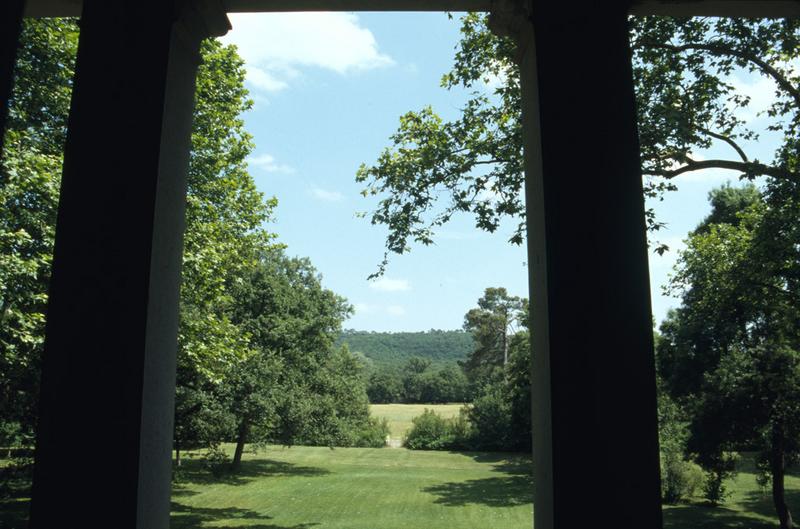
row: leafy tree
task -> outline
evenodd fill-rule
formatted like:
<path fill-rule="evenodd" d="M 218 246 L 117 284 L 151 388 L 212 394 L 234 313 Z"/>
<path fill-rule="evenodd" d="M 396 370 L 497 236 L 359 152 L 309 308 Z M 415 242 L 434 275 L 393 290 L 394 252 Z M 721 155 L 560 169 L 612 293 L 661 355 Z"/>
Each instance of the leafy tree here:
<path fill-rule="evenodd" d="M 271 213 L 277 203 L 274 198 L 265 201 L 247 170 L 246 158 L 253 150 L 252 138 L 244 129 L 243 114 L 253 106 L 244 85 L 245 70 L 243 61 L 238 55 L 234 46 L 224 46 L 217 40 L 205 40 L 201 48 L 202 62 L 198 71 L 188 183 L 181 294 L 181 322 L 179 334 L 179 360 L 190 363 L 211 379 L 219 379 L 222 373 L 252 352 L 247 348 L 247 337 L 230 319 L 233 287 L 256 261 L 258 252 L 271 245 L 274 236 L 263 229 L 262 224 L 271 218 Z"/>
<path fill-rule="evenodd" d="M 243 381 L 248 380 L 243 363 L 254 369 L 257 361 L 246 362 L 256 352 L 250 346 L 248 332 L 233 321 L 234 289 L 257 260 L 258 252 L 273 245 L 274 236 L 262 228 L 276 205 L 275 199 L 264 200 L 247 171 L 246 158 L 254 148 L 250 136 L 245 130 L 242 115 L 253 105 L 244 86 L 244 64 L 233 46 L 224 46 L 216 40 L 207 40 L 201 46 L 202 61 L 198 70 L 186 207 L 186 228 L 184 236 L 175 419 L 175 449 L 217 445 L 222 439 L 235 438 L 236 420 L 231 413 L 233 394 L 220 384 L 225 377 L 238 377 Z M 257 400 L 254 396 L 245 403 L 237 402 L 240 407 L 254 406 Z"/>
<path fill-rule="evenodd" d="M 710 168 L 730 169 L 749 179 L 762 176 L 791 181 L 799 180 L 797 149 L 799 142 L 800 99 L 795 64 L 800 55 L 799 19 L 757 19 L 633 17 L 630 22 L 640 141 L 646 196 L 657 197 L 675 188 L 672 178 L 685 173 Z M 477 227 L 493 233 L 505 218 L 517 224 L 510 241 L 519 245 L 524 238 L 523 174 L 519 69 L 513 59 L 516 48 L 510 39 L 495 36 L 488 30 L 486 14 L 470 13 L 462 17 L 461 35 L 452 69 L 442 77 L 441 86 L 447 90 L 460 86 L 472 94 L 456 120 L 446 122 L 429 107 L 403 114 L 397 131 L 390 138 L 391 146 L 384 150 L 373 165 L 362 164 L 355 178 L 366 185 L 362 194 L 380 196 L 379 204 L 369 217 L 372 223 L 387 226 L 386 255 L 377 272 L 383 273 L 389 253 L 405 253 L 412 243 L 432 244 L 436 230 L 458 213 L 472 213 Z M 737 112 L 749 106 L 751 101 L 729 81 L 729 75 L 739 69 L 773 82 L 776 99 L 766 112 L 772 119 L 769 129 L 781 135 L 772 160 L 759 160 L 748 154 L 745 142 L 759 139 L 757 134 Z M 693 154 L 714 144 L 729 148 L 730 157 L 703 161 Z M 650 231 L 663 227 L 650 209 L 646 214 Z M 500 80 L 489 94 L 487 80 Z M 656 251 L 665 252 L 666 245 L 658 244 Z"/>
<path fill-rule="evenodd" d="M 656 358 L 659 375 L 668 394 L 680 400 L 700 391 L 704 375 L 715 367 L 732 338 L 745 323 L 743 312 L 745 305 L 732 299 L 711 301 L 706 297 L 718 280 L 713 274 L 704 277 L 702 285 L 685 275 L 678 274 L 665 291 L 683 296 L 682 307 L 670 310 L 660 327 L 661 334 L 656 347 Z M 690 235 L 691 240 L 698 240 L 716 226 L 729 226 L 728 230 L 737 229 L 741 221 L 741 213 L 751 207 L 761 207 L 763 200 L 757 188 L 751 184 L 740 187 L 732 187 L 727 184 L 711 191 L 708 196 L 712 209 Z M 705 254 L 686 254 L 686 264 L 691 264 L 696 270 L 704 265 Z"/>
<path fill-rule="evenodd" d="M 397 403 L 401 401 L 403 394 L 403 384 L 400 375 L 392 370 L 384 369 L 371 374 L 368 381 L 367 392 L 370 403 L 376 404 L 381 403 Z"/>
<path fill-rule="evenodd" d="M 44 328 L 61 172 L 62 159 L 79 27 L 74 19 L 24 19 L 15 73 L 15 82 L 9 106 L 9 116 L 0 167 L 0 429 L 7 433 L 1 441 L 27 444 L 32 442 L 36 420 L 40 361 L 44 338 Z"/>
<path fill-rule="evenodd" d="M 249 359 L 237 365 L 225 383 L 232 395 L 233 413 L 237 421 L 237 444 L 233 465 L 239 465 L 245 443 L 254 441 L 348 446 L 357 442 L 362 429 L 370 427 L 367 393 L 361 365 L 345 346 L 334 346 L 344 320 L 353 310 L 344 299 L 321 286 L 321 277 L 307 259 L 289 258 L 278 248 L 261 253 L 257 263 L 234 290 L 234 307 L 230 320 L 249 337 L 248 347 L 255 352 Z"/>
<path fill-rule="evenodd" d="M 800 274 L 800 250 L 796 243 L 800 230 L 800 189 L 795 182 L 773 179 L 767 186 L 764 200 L 755 201 L 737 214 L 735 223 L 709 224 L 691 235 L 677 265 L 672 287 L 683 294 L 681 315 L 704 315 L 709 332 L 703 350 L 685 350 L 695 345 L 691 339 L 694 327 L 680 335 L 680 318 L 672 324 L 678 328 L 674 335 L 689 337 L 685 342 L 672 342 L 672 367 L 698 357 L 697 352 L 703 352 L 702 377 L 694 393 L 688 450 L 698 453 L 699 462 L 720 476 L 730 467 L 726 452 L 744 447 L 760 449 L 764 479 L 771 481 L 774 504 L 782 529 L 794 526 L 783 492 L 786 467 L 800 455 L 800 395 L 797 388 L 800 381 L 800 313 L 797 308 Z"/>
<path fill-rule="evenodd" d="M 509 362 L 509 346 L 511 338 L 524 322 L 526 301 L 518 297 L 508 295 L 506 288 L 485 288 L 484 294 L 478 301 L 478 307 L 468 311 L 464 318 L 464 329 L 473 335 L 475 347 L 462 366 L 471 383 L 477 387 L 494 377 Z"/>

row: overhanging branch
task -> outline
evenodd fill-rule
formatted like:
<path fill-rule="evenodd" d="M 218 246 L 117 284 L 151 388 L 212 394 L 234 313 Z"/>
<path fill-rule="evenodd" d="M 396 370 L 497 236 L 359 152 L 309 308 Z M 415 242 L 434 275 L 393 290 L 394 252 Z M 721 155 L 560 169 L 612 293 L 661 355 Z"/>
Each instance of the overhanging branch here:
<path fill-rule="evenodd" d="M 689 159 L 686 164 L 675 169 L 669 170 L 663 169 L 643 170 L 644 174 L 664 177 L 670 179 L 685 173 L 690 172 L 713 168 L 731 170 L 740 172 L 749 176 L 769 176 L 780 179 L 798 182 L 800 178 L 799 174 L 782 168 L 763 164 L 758 162 L 723 160 L 716 159 L 696 161 Z"/>
<path fill-rule="evenodd" d="M 779 87 L 786 91 L 795 101 L 796 105 L 800 108 L 800 90 L 796 87 L 782 74 L 766 61 L 759 57 L 743 50 L 735 49 L 719 41 L 705 43 L 689 43 L 681 45 L 676 45 L 664 43 L 643 43 L 643 47 L 658 49 L 663 49 L 675 52 L 692 51 L 706 51 L 714 55 L 721 56 L 729 56 L 736 57 L 753 64 L 763 73 L 773 79 Z"/>

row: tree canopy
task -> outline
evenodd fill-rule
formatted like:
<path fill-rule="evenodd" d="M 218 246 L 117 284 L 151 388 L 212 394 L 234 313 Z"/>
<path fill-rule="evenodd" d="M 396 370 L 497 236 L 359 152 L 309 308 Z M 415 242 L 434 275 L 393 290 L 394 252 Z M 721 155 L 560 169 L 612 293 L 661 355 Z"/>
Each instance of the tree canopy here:
<path fill-rule="evenodd" d="M 710 168 L 728 169 L 746 179 L 765 176 L 797 182 L 800 171 L 797 160 L 800 112 L 799 78 L 795 65 L 800 53 L 800 21 L 760 19 L 632 17 L 630 21 L 639 134 L 646 196 L 657 198 L 674 187 L 674 176 Z M 363 193 L 381 198 L 370 222 L 387 226 L 386 256 L 376 273 L 383 273 L 390 253 L 405 253 L 413 243 L 432 244 L 436 230 L 458 213 L 472 213 L 477 228 L 492 232 L 506 219 L 516 225 L 509 241 L 519 245 L 524 239 L 523 177 L 519 69 L 514 60 L 514 43 L 509 39 L 491 34 L 485 14 L 469 13 L 461 19 L 461 39 L 457 46 L 452 70 L 442 76 L 442 88 L 462 87 L 472 94 L 456 120 L 445 121 L 430 107 L 404 114 L 387 147 L 373 164 L 361 164 L 355 179 L 365 184 Z M 752 103 L 731 81 L 730 74 L 741 70 L 766 79 L 774 85 L 775 99 L 766 112 L 773 119 L 768 129 L 781 135 L 771 160 L 759 160 L 748 153 L 748 142 L 759 139 L 759 131 L 752 129 L 739 113 Z M 695 152 L 717 144 L 728 148 L 731 156 L 719 159 L 699 159 Z M 647 211 L 648 228 L 654 232 L 663 226 L 652 209 Z M 659 253 L 668 249 L 665 244 L 653 243 Z"/>
<path fill-rule="evenodd" d="M 724 187 L 711 192 L 712 212 L 687 239 L 687 247 L 681 254 L 670 287 L 681 295 L 682 304 L 662 326 L 662 337 L 657 351 L 659 370 L 671 395 L 681 400 L 689 411 L 690 431 L 687 449 L 697 455 L 698 461 L 715 473 L 719 483 L 727 465 L 724 452 L 754 448 L 760 450 L 760 470 L 765 481 L 770 481 L 776 511 L 783 529 L 793 527 L 784 492 L 784 478 L 787 467 L 800 456 L 800 394 L 797 389 L 800 376 L 800 312 L 798 308 L 800 253 L 796 242 L 800 233 L 800 187 L 793 181 L 773 179 L 766 187 L 763 197 L 751 186 L 737 189 Z"/>

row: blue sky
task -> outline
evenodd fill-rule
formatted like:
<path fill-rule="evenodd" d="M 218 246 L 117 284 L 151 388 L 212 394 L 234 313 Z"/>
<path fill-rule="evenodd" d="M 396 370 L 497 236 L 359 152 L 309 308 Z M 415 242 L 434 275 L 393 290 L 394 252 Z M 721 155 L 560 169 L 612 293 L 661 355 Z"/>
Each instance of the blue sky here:
<path fill-rule="evenodd" d="M 230 15 L 234 29 L 222 41 L 236 44 L 248 67 L 247 84 L 256 105 L 245 117 L 247 130 L 253 135 L 256 148 L 250 159 L 250 169 L 261 192 L 278 198 L 277 220 L 268 226 L 288 247 L 288 254 L 309 257 L 323 276 L 323 285 L 348 298 L 356 313 L 344 326 L 362 330 L 393 331 L 461 328 L 464 313 L 472 307 L 487 286 L 504 286 L 514 295 L 527 296 L 526 249 L 507 243 L 513 227 L 510 223 L 492 235 L 476 230 L 471 217 L 458 218 L 439 232 L 434 246 L 414 248 L 408 255 L 392 256 L 385 276 L 377 281 L 366 281 L 383 257 L 385 229 L 356 216 L 375 204 L 359 195 L 363 186 L 353 180 L 360 163 L 373 163 L 397 127 L 399 115 L 429 104 L 446 119 L 455 117 L 467 94 L 439 88 L 440 78 L 451 66 L 459 28 L 457 17 L 451 21 L 444 13 L 305 13 Z M 674 249 L 664 257 L 650 256 L 654 314 L 658 322 L 677 300 L 662 296 L 660 286 L 665 282 L 683 238 L 708 211 L 706 193 L 713 187 L 736 176 L 719 170 L 678 177 L 680 190 L 654 206 L 669 228 L 658 235 Z M 735 80 L 752 95 L 755 108 L 768 103 L 772 87 L 743 75 Z M 714 152 L 697 154 L 710 157 Z"/>

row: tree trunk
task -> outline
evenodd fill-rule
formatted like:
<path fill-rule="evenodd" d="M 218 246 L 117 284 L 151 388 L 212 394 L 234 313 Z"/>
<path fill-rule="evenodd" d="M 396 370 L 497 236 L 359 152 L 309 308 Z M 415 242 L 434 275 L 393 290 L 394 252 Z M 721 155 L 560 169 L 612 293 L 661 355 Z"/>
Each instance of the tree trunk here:
<path fill-rule="evenodd" d="M 772 430 L 772 444 L 770 458 L 770 470 L 772 474 L 772 492 L 774 505 L 779 518 L 781 529 L 794 529 L 792 517 L 785 499 L 785 484 L 784 482 L 785 472 L 784 432 L 781 424 L 775 424 Z"/>
<path fill-rule="evenodd" d="M 246 441 L 249 430 L 249 423 L 247 419 L 243 419 L 239 427 L 236 447 L 232 464 L 232 469 L 235 471 L 239 469 L 241 465 L 241 461 L 245 443 Z"/>

